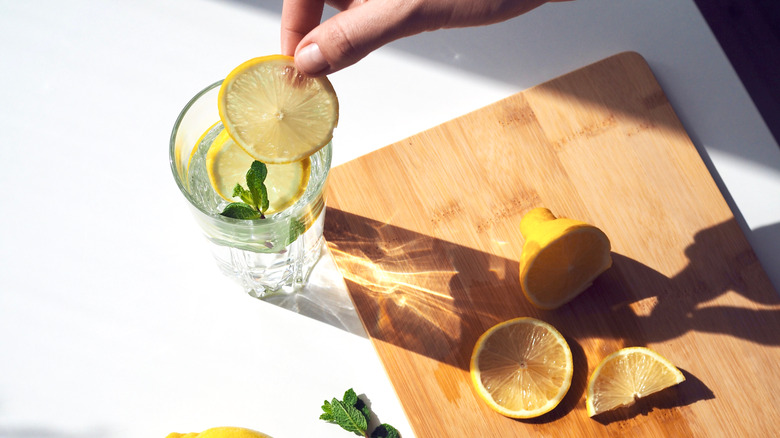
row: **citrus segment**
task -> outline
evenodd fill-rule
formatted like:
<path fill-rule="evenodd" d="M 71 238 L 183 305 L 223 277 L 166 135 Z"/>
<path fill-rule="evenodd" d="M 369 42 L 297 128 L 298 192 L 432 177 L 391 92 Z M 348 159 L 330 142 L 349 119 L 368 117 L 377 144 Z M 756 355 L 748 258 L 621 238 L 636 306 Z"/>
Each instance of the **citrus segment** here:
<path fill-rule="evenodd" d="M 633 405 L 636 400 L 682 382 L 686 377 L 669 361 L 657 353 L 645 347 L 629 347 L 620 350 L 606 357 L 597 367 L 592 374 L 588 384 L 586 403 L 588 415 L 592 416 L 621 407 Z"/>
<path fill-rule="evenodd" d="M 515 418 L 533 418 L 548 412 L 560 403 L 570 387 L 573 371 L 573 365 L 571 351 L 563 336 L 552 325 L 533 318 L 523 317 L 510 320 L 496 325 L 485 332 L 478 340 L 471 356 L 470 371 L 472 382 L 478 395 L 494 410 L 508 417 Z"/>
<path fill-rule="evenodd" d="M 217 136 L 207 152 L 206 159 L 206 166 L 209 179 L 214 189 L 220 197 L 231 202 L 241 202 L 240 198 L 232 196 L 234 187 L 239 183 L 246 188 L 246 174 L 254 159 L 235 143 L 224 129 Z M 295 203 L 304 193 L 310 176 L 310 158 L 286 164 L 267 164 L 267 175 L 264 183 L 268 191 L 269 207 L 265 214 L 271 214 L 281 211 Z"/>
<path fill-rule="evenodd" d="M 330 142 L 338 120 L 338 102 L 334 89 L 326 77 L 309 77 L 298 72 L 291 56 L 273 55 L 249 60 L 240 65 L 229 74 L 221 85 L 218 100 L 220 118 L 231 137 L 256 160 L 269 164 L 299 161 L 313 154 Z"/>
<path fill-rule="evenodd" d="M 595 278 L 611 266 L 610 243 L 605 233 L 595 226 L 576 220 L 565 218 L 556 218 L 547 208 L 537 208 L 524 215 L 520 225 L 521 233 L 525 239 L 519 265 L 521 287 L 528 300 L 537 307 L 545 309 L 554 309 L 570 301 L 590 286 Z"/>

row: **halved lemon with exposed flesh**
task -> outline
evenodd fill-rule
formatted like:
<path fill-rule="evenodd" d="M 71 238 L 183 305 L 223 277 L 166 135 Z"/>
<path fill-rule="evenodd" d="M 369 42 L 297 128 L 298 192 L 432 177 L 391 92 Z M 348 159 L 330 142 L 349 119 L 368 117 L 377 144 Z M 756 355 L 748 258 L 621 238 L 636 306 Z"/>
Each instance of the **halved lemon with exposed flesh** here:
<path fill-rule="evenodd" d="M 571 351 L 564 337 L 550 324 L 530 317 L 521 317 L 498 324 L 486 331 L 478 340 L 471 356 L 470 371 L 472 382 L 479 396 L 494 410 L 505 416 L 513 418 L 533 418 L 549 412 L 559 404 L 570 387 L 573 371 L 573 364 Z"/>
<path fill-rule="evenodd" d="M 590 286 L 595 278 L 611 266 L 610 241 L 604 232 L 595 226 L 577 220 L 566 218 L 557 218 L 546 208 L 536 208 L 527 213 L 521 220 L 520 229 L 525 240 L 522 250 L 519 270 L 521 287 L 528 300 L 537 307 L 544 309 L 554 309 L 570 301 Z"/>
<path fill-rule="evenodd" d="M 596 368 L 590 378 L 587 391 L 586 406 L 588 415 L 592 416 L 621 407 L 633 405 L 637 399 L 644 397 L 685 381 L 684 375 L 669 361 L 656 352 L 644 347 L 629 347 L 620 350 L 606 357 Z"/>
<path fill-rule="evenodd" d="M 233 197 L 233 190 L 237 183 L 246 187 L 246 174 L 255 159 L 238 146 L 224 129 L 217 136 L 209 148 L 206 155 L 206 167 L 208 176 L 212 186 L 219 196 L 230 202 L 241 202 L 240 197 Z M 310 159 L 306 158 L 301 161 L 284 164 L 267 164 L 267 174 L 264 183 L 268 191 L 269 207 L 264 214 L 271 214 L 279 212 L 292 205 L 302 196 L 306 189 L 310 174 Z"/>
<path fill-rule="evenodd" d="M 255 159 L 267 164 L 289 163 L 302 160 L 312 155 L 330 142 L 338 122 L 339 109 L 337 97 L 329 80 L 325 77 L 310 77 L 302 74 L 295 68 L 292 56 L 272 55 L 252 59 L 241 64 L 230 73 L 222 83 L 218 98 L 219 114 L 225 128 L 236 143 Z"/>

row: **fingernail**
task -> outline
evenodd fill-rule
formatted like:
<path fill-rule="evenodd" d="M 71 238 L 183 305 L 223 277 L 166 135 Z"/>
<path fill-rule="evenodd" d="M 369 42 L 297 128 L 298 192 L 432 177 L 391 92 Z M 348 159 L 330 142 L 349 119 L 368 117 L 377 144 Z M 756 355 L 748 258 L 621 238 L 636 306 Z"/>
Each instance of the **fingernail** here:
<path fill-rule="evenodd" d="M 321 72 L 330 66 L 322 54 L 319 47 L 316 43 L 312 43 L 301 49 L 296 56 L 296 63 L 299 69 L 308 74 L 315 74 Z"/>

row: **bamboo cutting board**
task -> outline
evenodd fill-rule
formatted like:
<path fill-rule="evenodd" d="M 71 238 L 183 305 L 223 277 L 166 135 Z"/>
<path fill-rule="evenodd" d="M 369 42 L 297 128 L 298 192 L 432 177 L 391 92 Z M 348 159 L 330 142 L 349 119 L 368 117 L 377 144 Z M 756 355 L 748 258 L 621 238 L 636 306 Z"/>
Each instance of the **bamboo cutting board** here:
<path fill-rule="evenodd" d="M 330 176 L 325 236 L 358 312 L 392 382 L 417 437 L 644 436 L 774 436 L 780 418 L 780 300 L 703 163 L 643 58 L 635 53 L 622 53 L 512 96 L 333 169 Z M 568 340 L 574 356 L 574 378 L 566 399 L 553 411 L 529 422 L 507 419 L 490 410 L 472 390 L 468 371 L 471 351 L 480 334 L 494 324 L 518 316 L 533 316 L 555 325 Z M 518 262 L 523 241 L 518 228 L 522 214 L 537 206 L 549 207 L 556 215 L 584 220 L 602 228 L 611 239 L 614 265 L 573 301 L 554 311 L 540 311 L 525 300 L 519 287 Z M 621 347 L 645 345 L 667 357 L 683 371 L 687 381 L 627 408 L 592 420 L 587 416 L 584 403 L 587 378 L 601 359 Z"/>

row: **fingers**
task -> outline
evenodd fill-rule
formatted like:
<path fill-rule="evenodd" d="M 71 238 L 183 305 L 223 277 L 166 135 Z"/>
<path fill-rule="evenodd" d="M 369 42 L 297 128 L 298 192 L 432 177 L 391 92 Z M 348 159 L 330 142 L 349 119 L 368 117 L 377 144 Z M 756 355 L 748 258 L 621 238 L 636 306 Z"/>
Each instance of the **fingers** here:
<path fill-rule="evenodd" d="M 374 50 L 396 39 L 438 27 L 439 23 L 425 19 L 414 6 L 417 2 L 405 0 L 354 2 L 346 9 L 316 27 L 301 40 L 295 52 L 296 64 L 297 68 L 307 74 L 317 76 L 331 73 L 353 64 Z"/>
<path fill-rule="evenodd" d="M 293 55 L 297 46 L 306 34 L 319 25 L 322 16 L 325 0 L 285 0 L 282 7 L 281 26 L 281 50 L 284 55 Z"/>

